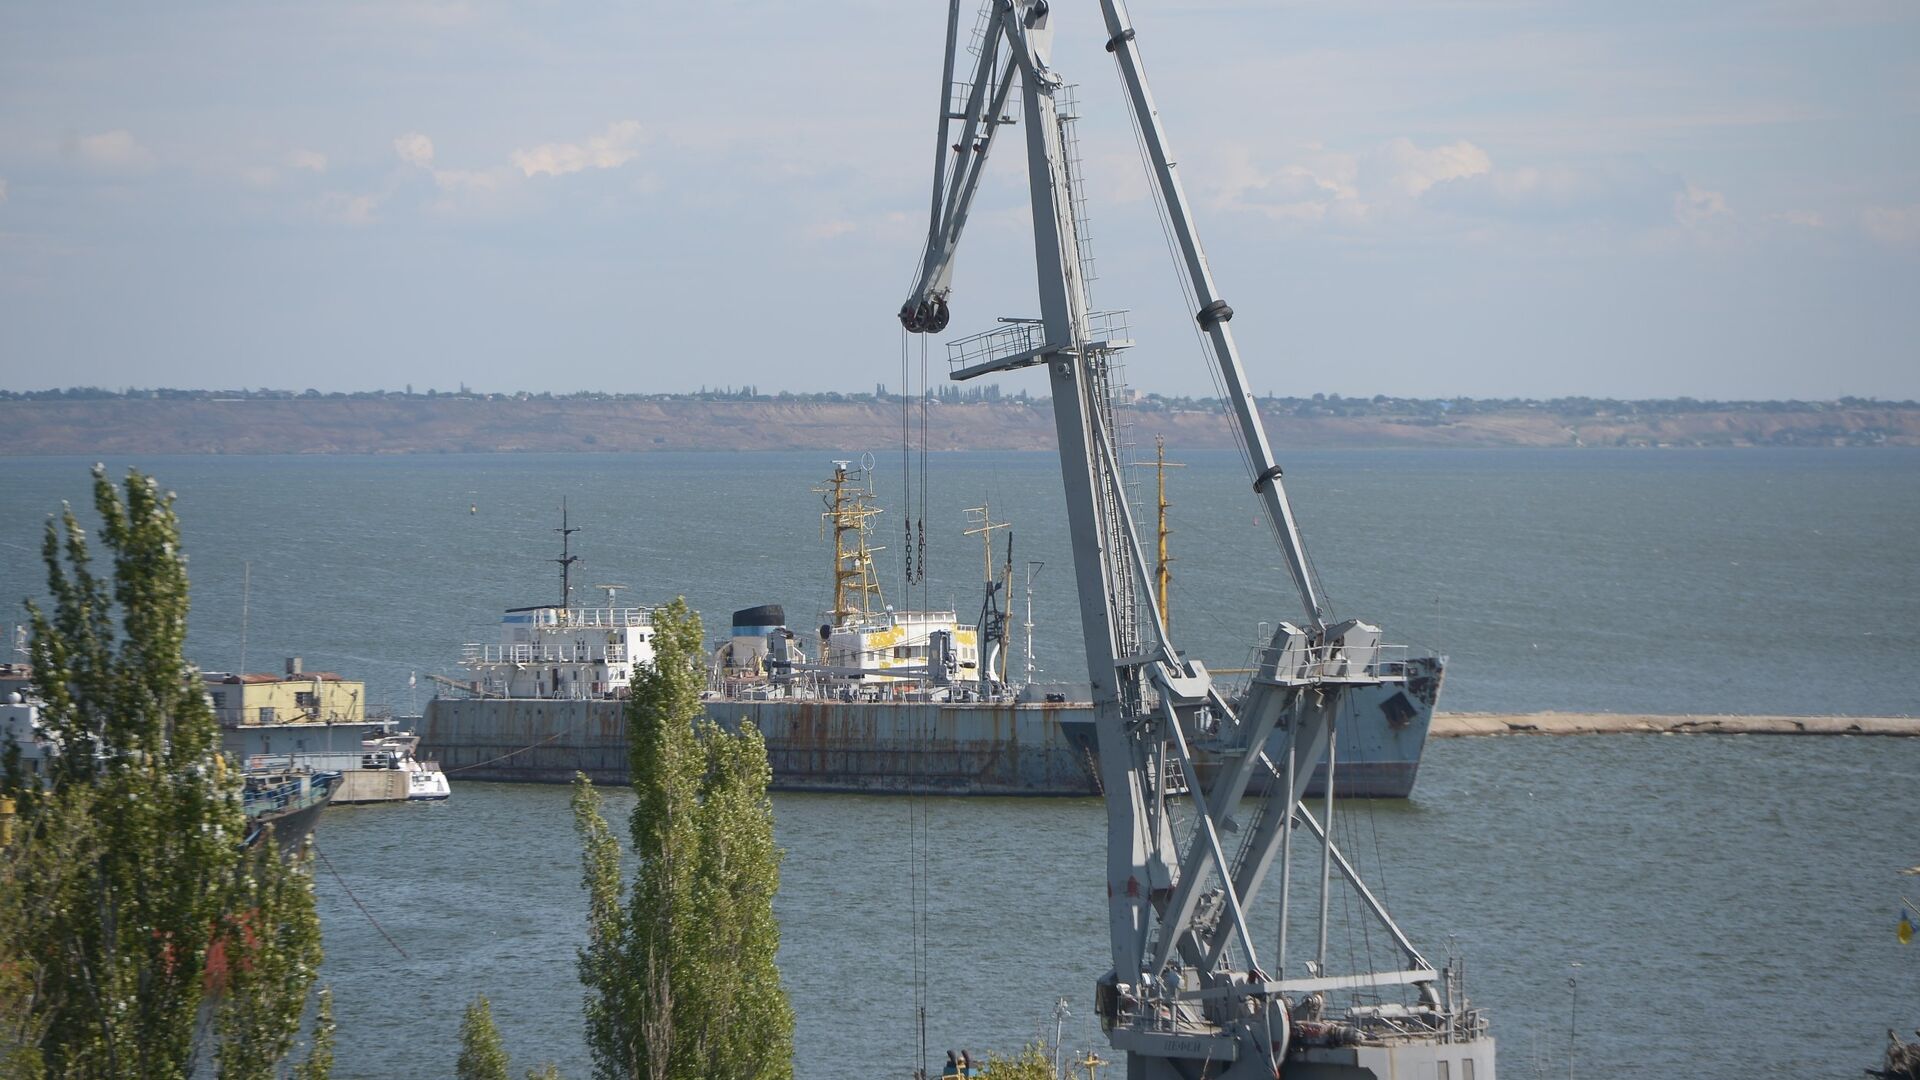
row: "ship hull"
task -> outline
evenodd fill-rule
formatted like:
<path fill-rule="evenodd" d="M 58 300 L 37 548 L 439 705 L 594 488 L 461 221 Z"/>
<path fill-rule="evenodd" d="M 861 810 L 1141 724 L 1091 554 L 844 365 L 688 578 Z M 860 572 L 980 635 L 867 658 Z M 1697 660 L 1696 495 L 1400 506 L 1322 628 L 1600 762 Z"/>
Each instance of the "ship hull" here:
<path fill-rule="evenodd" d="M 270 831 L 277 849 L 284 853 L 297 852 L 314 831 L 329 800 L 320 798 L 305 805 L 265 818 L 264 823 Z"/>
<path fill-rule="evenodd" d="M 995 796 L 1085 796 L 1097 794 L 1087 741 L 1074 737 L 1075 727 L 1091 729 L 1089 705 L 1069 703 L 880 703 L 776 700 L 709 702 L 706 714 L 729 730 L 749 721 L 765 736 L 775 790 L 868 793 L 922 793 Z"/>
<path fill-rule="evenodd" d="M 337 773 L 311 773 L 298 792 L 280 799 L 267 801 L 267 808 L 252 810 L 248 815 L 249 834 L 246 842 L 251 846 L 258 843 L 263 836 L 271 835 L 276 849 L 284 856 L 300 851 L 317 826 L 321 815 L 341 788 L 341 775 Z"/>
<path fill-rule="evenodd" d="M 1346 694 L 1335 719 L 1336 797 L 1371 798 L 1406 798 L 1412 793 L 1444 676 L 1444 659 L 1422 656 L 1406 661 L 1406 681 L 1354 688 Z M 1287 732 L 1276 732 L 1267 744 L 1267 755 L 1277 768 L 1283 768 L 1288 745 Z M 1324 758 L 1316 764 L 1305 793 L 1310 797 L 1324 797 L 1328 770 Z M 1257 770 L 1248 786 L 1249 793 L 1264 794 L 1277 777 Z M 1203 754 L 1196 764 L 1204 781 L 1211 777 L 1211 763 Z"/>
<path fill-rule="evenodd" d="M 708 701 L 706 716 L 730 730 L 751 721 L 765 738 L 776 791 L 878 794 L 927 793 L 992 796 L 1087 796 L 1099 794 L 1094 768 L 1096 745 L 1091 705 L 1083 702 L 971 703 L 865 702 L 776 699 Z M 628 783 L 624 702 L 604 700 L 494 699 L 435 699 L 425 713 L 420 751 L 466 779 L 563 783 L 581 771 L 599 783 Z M 1440 681 L 1440 661 L 1422 661 L 1408 684 L 1363 688 L 1354 694 L 1339 718 L 1337 797 L 1406 798 L 1414 785 Z M 1324 793 L 1324 764 L 1320 765 L 1308 793 Z M 1276 762 L 1284 757 L 1284 744 L 1268 746 Z"/>
<path fill-rule="evenodd" d="M 1089 706 L 1070 703 L 1022 704 L 866 703 L 772 700 L 708 702 L 706 716 L 729 731 L 752 722 L 765 737 L 775 790 L 846 793 L 1082 796 L 1096 794 L 1085 742 L 1068 736 L 1068 727 L 1091 729 Z M 599 700 L 477 699 L 431 701 L 424 717 L 421 750 L 464 779 L 564 783 L 583 772 L 597 783 L 629 782 L 624 702 Z"/>

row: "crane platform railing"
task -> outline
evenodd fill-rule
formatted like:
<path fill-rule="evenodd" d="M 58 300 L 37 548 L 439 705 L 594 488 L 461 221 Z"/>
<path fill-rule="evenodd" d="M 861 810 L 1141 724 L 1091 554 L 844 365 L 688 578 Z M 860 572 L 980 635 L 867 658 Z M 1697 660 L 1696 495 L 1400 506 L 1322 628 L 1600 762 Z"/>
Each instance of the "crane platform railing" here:
<path fill-rule="evenodd" d="M 1011 370 L 1036 364 L 1067 347 L 1065 343 L 1047 341 L 1044 324 L 1038 319 L 1009 317 L 1001 320 L 1000 326 L 948 342 L 949 378 L 958 381 L 997 371 Z M 1131 347 L 1129 312 L 1125 310 L 1091 312 L 1088 316 L 1088 350 L 1111 353 Z"/>

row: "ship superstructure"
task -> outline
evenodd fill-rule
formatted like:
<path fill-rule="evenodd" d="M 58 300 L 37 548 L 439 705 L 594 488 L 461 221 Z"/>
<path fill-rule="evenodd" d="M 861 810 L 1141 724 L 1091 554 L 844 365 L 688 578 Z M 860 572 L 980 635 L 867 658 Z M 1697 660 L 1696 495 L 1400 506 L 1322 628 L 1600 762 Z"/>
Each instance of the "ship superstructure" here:
<path fill-rule="evenodd" d="M 625 585 L 605 584 L 594 587 L 607 595 L 603 605 L 576 605 L 573 601 L 572 571 L 582 558 L 571 550 L 571 537 L 583 528 L 571 525 L 565 499 L 561 500 L 561 525 L 554 530 L 562 538 L 562 552 L 552 560 L 560 569 L 559 602 L 506 609 L 501 617 L 499 642 L 464 644 L 460 664 L 472 677 L 466 685 L 453 685 L 479 697 L 591 700 L 626 696 L 636 664 L 646 664 L 653 656 L 653 626 L 649 608 L 619 605 L 618 594 Z"/>
<path fill-rule="evenodd" d="M 812 644 L 786 627 L 783 606 L 771 604 L 735 611 L 730 635 L 715 648 L 710 665 L 713 692 L 720 697 L 759 700 L 791 698 L 875 701 L 973 699 L 981 695 L 980 626 L 963 626 L 954 610 L 897 610 L 886 603 L 873 556 L 882 549 L 870 544 L 874 518 L 882 512 L 875 504 L 870 465 L 851 473 L 849 460 L 836 460 L 830 479 L 813 490 L 823 498 L 822 529 L 832 536 L 833 600 Z"/>
<path fill-rule="evenodd" d="M 650 608 L 617 604 L 617 586 L 608 587 L 608 604 L 596 606 L 543 605 L 506 609 L 500 620 L 500 640 L 495 643 L 469 643 L 463 646 L 460 665 L 470 676 L 472 693 L 480 697 L 587 699 L 625 696 L 636 665 L 653 659 L 653 628 Z"/>

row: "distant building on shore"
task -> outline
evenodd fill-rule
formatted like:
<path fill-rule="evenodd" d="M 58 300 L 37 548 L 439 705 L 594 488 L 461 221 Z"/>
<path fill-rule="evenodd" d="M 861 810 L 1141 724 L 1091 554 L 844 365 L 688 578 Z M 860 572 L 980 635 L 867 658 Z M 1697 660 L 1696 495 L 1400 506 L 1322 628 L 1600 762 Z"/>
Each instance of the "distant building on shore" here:
<path fill-rule="evenodd" d="M 392 727 L 391 718 L 383 716 L 369 719 L 364 684 L 330 672 L 305 672 L 300 658 L 288 658 L 283 674 L 209 672 L 202 676 L 221 730 L 224 748 L 244 760 L 255 755 L 348 751 L 358 752 L 363 739 L 379 737 Z"/>

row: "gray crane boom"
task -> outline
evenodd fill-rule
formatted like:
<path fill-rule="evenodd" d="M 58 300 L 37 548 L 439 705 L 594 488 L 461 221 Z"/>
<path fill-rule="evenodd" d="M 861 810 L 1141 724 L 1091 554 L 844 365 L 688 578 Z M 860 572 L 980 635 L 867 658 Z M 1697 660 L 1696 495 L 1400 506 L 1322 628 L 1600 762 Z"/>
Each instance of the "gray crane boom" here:
<path fill-rule="evenodd" d="M 1199 306 L 1193 316 L 1206 333 L 1254 474 L 1253 484 L 1281 546 L 1308 620 L 1316 629 L 1324 628 L 1326 614 L 1282 480 L 1282 471 L 1275 459 L 1229 327 L 1234 310 L 1220 298 L 1192 221 L 1191 210 L 1167 143 L 1167 139 L 1142 68 L 1135 31 L 1120 0 L 1100 0 L 1108 35 L 1107 50 L 1114 54 L 1194 296 Z"/>
<path fill-rule="evenodd" d="M 911 333 L 938 333 L 947 327 L 949 315 L 947 303 L 955 251 L 998 128 L 1012 120 L 1003 113 L 1016 71 L 1003 50 L 1002 12 L 995 10 L 982 30 L 977 59 L 965 98 L 954 102 L 954 76 L 958 62 L 960 0 L 950 0 L 941 91 L 929 228 L 919 275 L 898 316 Z M 960 139 L 948 142 L 955 120 L 962 124 Z"/>
<path fill-rule="evenodd" d="M 1207 335 L 1253 474 L 1253 485 L 1282 550 L 1283 557 L 1309 623 L 1318 630 L 1326 626 L 1326 608 L 1313 575 L 1295 517 L 1229 326 L 1234 310 L 1220 299 L 1192 222 L 1191 211 L 1141 66 L 1135 34 L 1123 6 L 1113 0 L 1100 0 L 1109 35 L 1108 50 L 1115 55 L 1134 112 L 1192 292 L 1199 306 L 1194 316 Z M 957 66 L 959 0 L 950 0 L 929 229 L 920 272 L 899 314 L 904 327 L 915 333 L 939 333 L 948 326 L 953 259 L 998 126 L 1012 121 L 1003 112 L 1018 65 L 1000 51 L 1002 37 L 1016 38 L 1025 27 L 1007 21 L 1016 18 L 1013 4 L 993 3 L 966 98 L 955 111 L 952 79 Z M 1019 17 L 1031 18 L 1036 8 L 1045 19 L 1046 4 L 1023 5 Z M 964 124 L 960 139 L 948 142 L 954 120 Z"/>

